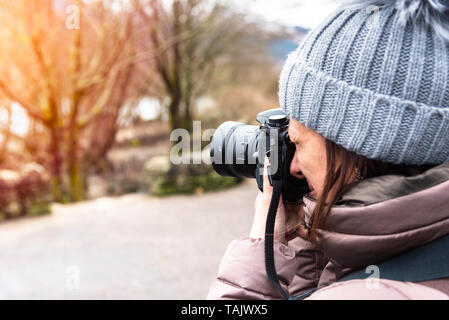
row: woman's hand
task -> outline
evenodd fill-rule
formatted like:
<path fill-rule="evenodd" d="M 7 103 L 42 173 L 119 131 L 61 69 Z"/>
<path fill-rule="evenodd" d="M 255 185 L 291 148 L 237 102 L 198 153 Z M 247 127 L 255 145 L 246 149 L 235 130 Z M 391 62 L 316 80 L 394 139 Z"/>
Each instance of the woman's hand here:
<path fill-rule="evenodd" d="M 303 224 L 304 218 L 303 206 L 296 204 L 288 204 L 284 205 L 281 197 L 276 215 L 274 231 L 274 239 L 285 244 L 296 237 L 299 236 L 306 239 L 308 238 L 308 233 Z M 267 216 L 272 195 L 273 189 L 269 182 L 267 172 L 268 159 L 266 157 L 264 168 L 263 191 L 258 193 L 255 203 L 255 214 L 250 234 L 250 238 L 256 239 L 260 238 L 265 239 L 265 229 Z"/>

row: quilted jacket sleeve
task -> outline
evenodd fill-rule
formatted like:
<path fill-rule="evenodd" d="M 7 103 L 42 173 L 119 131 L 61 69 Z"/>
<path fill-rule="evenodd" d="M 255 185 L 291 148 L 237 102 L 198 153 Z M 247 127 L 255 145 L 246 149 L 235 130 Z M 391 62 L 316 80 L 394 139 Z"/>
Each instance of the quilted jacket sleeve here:
<path fill-rule="evenodd" d="M 265 271 L 264 248 L 264 239 L 256 239 L 244 238 L 232 241 L 229 245 L 221 262 L 216 280 L 212 285 L 208 294 L 207 299 L 237 299 L 241 300 L 260 299 L 282 299 L 281 295 L 276 288 L 274 288 L 268 279 Z M 317 265 L 316 257 L 316 253 L 306 241 L 295 243 L 295 247 L 291 246 L 287 246 L 275 240 L 274 245 L 274 255 L 275 263 L 281 285 L 286 291 L 290 291 L 290 285 L 294 284 L 294 293 L 297 294 L 315 287 L 318 282 L 319 276 L 315 269 Z M 305 274 L 300 270 L 304 270 Z"/>

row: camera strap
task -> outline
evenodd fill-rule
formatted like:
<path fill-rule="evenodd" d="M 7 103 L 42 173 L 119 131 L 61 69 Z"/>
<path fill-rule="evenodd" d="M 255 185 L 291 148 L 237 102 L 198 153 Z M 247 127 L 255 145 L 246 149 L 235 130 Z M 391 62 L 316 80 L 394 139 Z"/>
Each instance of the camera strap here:
<path fill-rule="evenodd" d="M 281 287 L 277 273 L 275 265 L 274 256 L 274 232 L 275 220 L 280 199 L 282 191 L 282 181 L 273 179 L 272 181 L 273 191 L 271 199 L 266 222 L 265 235 L 264 247 L 265 251 L 265 263 L 266 273 L 268 278 L 274 287 L 280 292 L 284 299 L 288 300 L 292 300 L 303 299 L 309 296 L 317 290 L 313 289 L 307 292 L 300 294 L 296 296 L 291 296 Z"/>
<path fill-rule="evenodd" d="M 265 266 L 267 275 L 270 281 L 274 287 L 276 287 L 285 299 L 289 299 L 290 297 L 286 291 L 281 287 L 277 274 L 274 258 L 274 228 L 276 215 L 280 199 L 282 188 L 282 181 L 278 180 L 272 180 L 273 187 L 273 191 L 268 212 L 265 231 L 265 247 L 264 245 L 265 253 Z"/>

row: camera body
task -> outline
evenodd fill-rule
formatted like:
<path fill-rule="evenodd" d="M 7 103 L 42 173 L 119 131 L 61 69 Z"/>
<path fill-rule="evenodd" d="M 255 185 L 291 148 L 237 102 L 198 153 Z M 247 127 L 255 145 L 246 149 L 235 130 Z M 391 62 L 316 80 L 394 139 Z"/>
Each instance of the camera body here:
<path fill-rule="evenodd" d="M 282 109 L 272 109 L 258 114 L 256 119 L 261 126 L 253 126 L 231 121 L 226 122 L 218 127 L 212 139 L 210 153 L 212 165 L 217 173 L 224 176 L 255 178 L 259 189 L 263 192 L 263 177 L 265 156 L 269 158 L 269 164 L 267 168 L 268 176 L 271 186 L 276 179 L 282 183 L 282 197 L 284 201 L 295 203 L 301 202 L 304 195 L 310 192 L 307 182 L 303 179 L 298 179 L 290 174 L 290 165 L 295 152 L 295 146 L 290 140 L 288 135 L 289 119 Z"/>

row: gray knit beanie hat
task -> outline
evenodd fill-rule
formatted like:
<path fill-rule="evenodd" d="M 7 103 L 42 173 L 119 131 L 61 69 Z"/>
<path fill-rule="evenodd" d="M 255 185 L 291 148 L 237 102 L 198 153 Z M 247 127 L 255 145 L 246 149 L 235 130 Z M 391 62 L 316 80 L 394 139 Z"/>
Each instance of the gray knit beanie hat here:
<path fill-rule="evenodd" d="M 415 165 L 443 163 L 449 161 L 449 1 L 423 0 L 374 1 L 360 0 L 347 3 L 335 11 L 303 40 L 298 49 L 289 55 L 281 74 L 279 85 L 279 96 L 281 108 L 290 116 L 328 139 L 357 154 L 390 163 Z"/>

